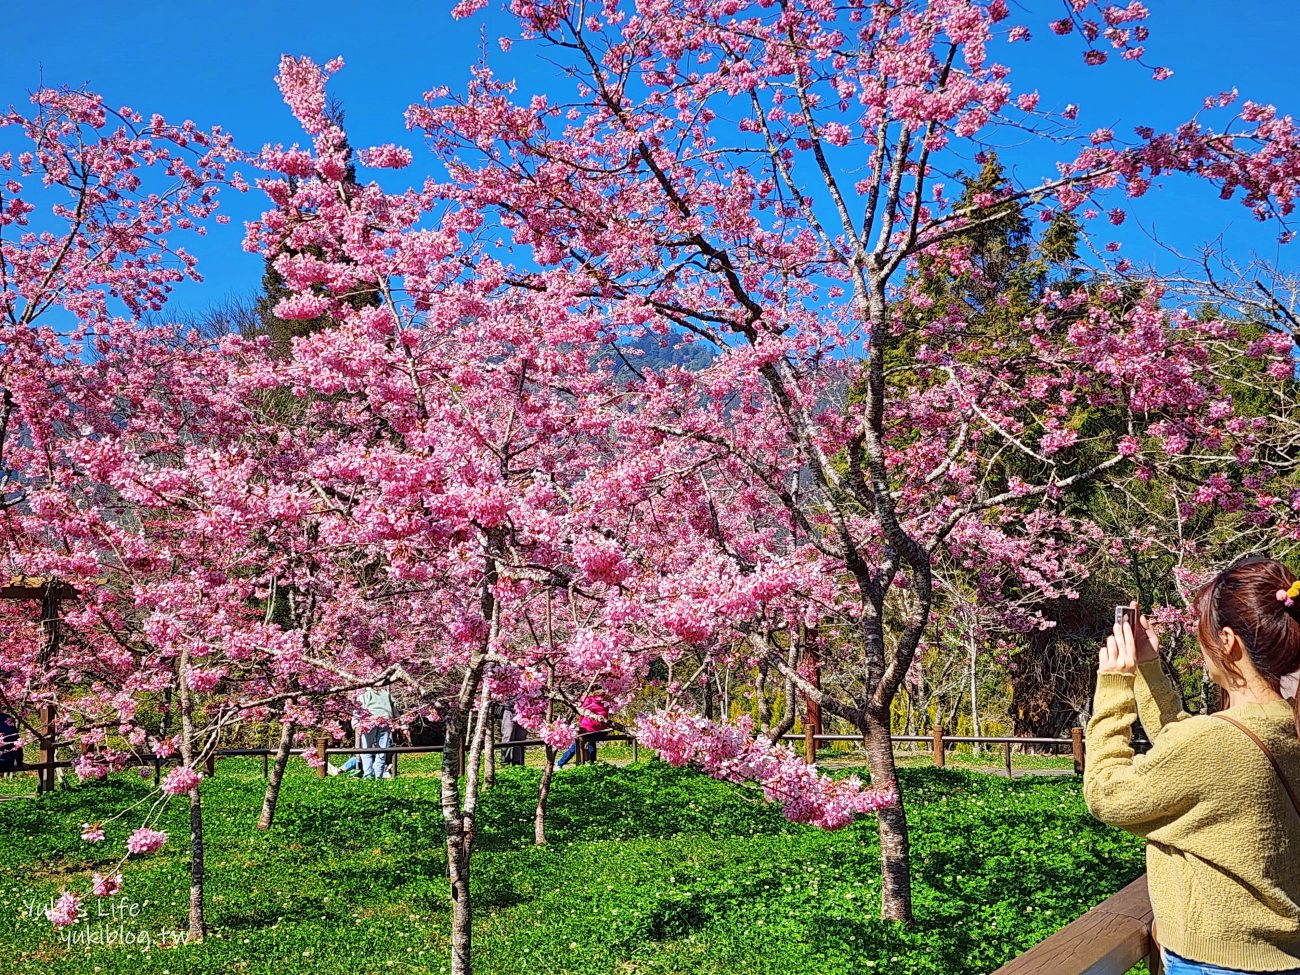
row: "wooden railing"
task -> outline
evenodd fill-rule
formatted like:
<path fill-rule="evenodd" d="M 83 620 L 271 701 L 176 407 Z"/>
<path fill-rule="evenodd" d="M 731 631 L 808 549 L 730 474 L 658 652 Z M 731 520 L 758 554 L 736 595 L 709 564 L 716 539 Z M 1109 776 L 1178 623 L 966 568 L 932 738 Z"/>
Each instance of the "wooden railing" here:
<path fill-rule="evenodd" d="M 937 727 L 928 735 L 907 735 L 891 736 L 892 743 L 929 744 L 935 766 L 945 768 L 947 748 L 959 744 L 1001 745 L 1005 773 L 1010 777 L 1012 773 L 1012 746 L 1035 747 L 1069 748 L 1073 759 L 1075 772 L 1082 775 L 1084 760 L 1084 745 L 1083 728 L 1072 728 L 1070 738 L 987 736 L 958 736 L 946 735 L 941 727 Z M 817 735 L 806 732 L 802 735 L 783 735 L 784 741 L 804 741 L 805 758 L 810 762 L 815 761 L 819 745 L 823 743 L 842 742 L 862 743 L 862 737 L 849 735 Z"/>
<path fill-rule="evenodd" d="M 1012 746 L 1063 749 L 1069 747 L 1076 773 L 1083 773 L 1084 743 L 1082 729 L 1073 728 L 1069 738 L 984 736 L 947 736 L 941 728 L 935 728 L 930 735 L 910 735 L 890 736 L 893 743 L 929 745 L 936 767 L 945 767 L 947 749 L 959 744 L 1001 745 L 1004 771 L 1009 778 L 1012 774 Z M 388 748 L 334 747 L 322 741 L 315 746 L 320 762 L 318 773 L 322 778 L 328 773 L 325 764 L 330 756 L 384 753 L 393 757 L 410 754 L 441 754 L 444 750 L 442 745 L 392 746 Z M 53 788 L 55 770 L 69 768 L 72 762 L 55 760 L 53 747 L 46 738 L 41 744 L 41 762 L 20 763 L 14 771 L 37 772 L 39 793 Z M 806 733 L 784 735 L 783 740 L 789 742 L 803 742 L 806 761 L 815 762 L 820 745 L 838 742 L 862 743 L 861 735 L 818 735 Z M 269 762 L 276 750 L 268 748 L 227 748 L 210 753 L 205 760 L 207 775 L 214 776 L 216 759 L 230 757 L 261 757 L 263 764 L 263 775 L 267 774 Z M 154 765 L 156 776 L 161 766 L 175 759 L 163 759 L 150 754 L 134 755 L 128 767 Z M 516 741 L 492 743 L 495 750 L 545 746 L 541 739 L 525 739 Z M 635 737 L 614 732 L 600 739 L 606 742 L 631 742 L 634 762 L 638 759 L 639 745 Z M 585 749 L 579 746 L 575 758 L 578 764 L 585 762 Z M 464 773 L 464 748 L 458 758 L 458 769 Z M 294 754 L 301 755 L 304 749 L 296 748 Z M 584 742 L 588 736 L 580 734 L 579 741 Z"/>
<path fill-rule="evenodd" d="M 311 749 L 293 748 L 292 754 L 300 757 L 308 750 L 314 750 L 321 763 L 318 767 L 318 775 L 323 778 L 329 774 L 325 764 L 330 756 L 370 754 L 384 754 L 395 758 L 400 755 L 442 754 L 446 748 L 440 745 L 390 746 L 386 748 L 370 747 L 335 747 L 322 740 Z M 229 748 L 216 750 L 207 754 L 204 760 L 205 772 L 209 778 L 216 774 L 216 759 L 235 757 L 261 757 L 265 776 L 269 771 L 269 761 L 277 752 L 273 748 Z M 36 772 L 38 776 L 38 792 L 48 791 L 52 786 L 54 770 L 71 768 L 73 762 L 50 757 L 40 762 L 20 762 L 12 772 Z M 162 765 L 176 761 L 176 755 L 165 759 L 149 753 L 136 753 L 124 764 L 123 768 L 154 766 L 156 780 Z M 545 742 L 539 739 L 525 739 L 513 741 L 492 743 L 495 750 L 544 746 Z M 639 758 L 639 745 L 635 737 L 619 734 L 607 734 L 599 740 L 605 742 L 628 742 L 632 744 L 634 762 Z M 458 756 L 458 772 L 463 775 L 466 750 L 462 747 Z M 585 748 L 579 747 L 574 758 L 578 765 L 585 762 Z M 42 748 L 42 755 L 52 755 L 53 749 Z M 578 735 L 578 741 L 583 744 L 589 735 Z"/>
<path fill-rule="evenodd" d="M 1160 975 L 1160 960 L 1151 936 L 1153 914 L 1148 895 L 1147 879 L 1144 875 L 1117 893 L 1056 932 L 1028 951 L 999 968 L 993 975 L 1122 975 L 1145 959 L 1152 975 Z"/>

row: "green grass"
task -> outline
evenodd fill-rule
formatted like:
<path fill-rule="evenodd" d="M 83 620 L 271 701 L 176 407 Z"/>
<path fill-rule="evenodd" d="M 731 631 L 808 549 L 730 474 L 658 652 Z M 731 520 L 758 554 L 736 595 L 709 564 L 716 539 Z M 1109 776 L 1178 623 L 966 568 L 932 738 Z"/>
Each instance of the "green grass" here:
<path fill-rule="evenodd" d="M 878 921 L 879 867 L 874 818 L 832 834 L 794 825 L 737 789 L 652 761 L 624 767 L 602 764 L 566 769 L 556 776 L 547 848 L 531 845 L 536 770 L 504 768 L 482 802 L 474 870 L 476 972 L 483 973 L 830 975 L 875 972 L 957 975 L 989 972 L 1124 885 L 1142 871 L 1141 844 L 1088 818 L 1075 776 L 1006 780 L 956 769 L 906 768 L 902 773 L 911 826 L 917 924 L 909 930 Z M 262 835 L 253 828 L 263 791 L 259 762 L 226 759 L 203 789 L 208 826 L 210 937 L 200 945 L 142 948 L 64 945 L 40 912 L 27 917 L 27 901 L 44 901 L 66 886 L 85 891 L 92 869 L 110 864 L 134 820 L 112 823 L 106 844 L 89 847 L 78 839 L 80 822 L 104 818 L 143 795 L 146 787 L 131 774 L 0 805 L 0 970 L 16 975 L 125 975 L 447 972 L 449 909 L 433 761 L 402 759 L 403 774 L 391 783 L 316 778 L 294 761 L 274 829 Z M 123 931 L 183 928 L 188 894 L 185 805 L 175 801 L 163 817 L 173 839 L 160 853 L 127 864 L 123 896 L 140 914 L 122 919 Z M 91 918 L 90 929 L 118 928 L 118 919 Z"/>
<path fill-rule="evenodd" d="M 1058 771 L 1073 771 L 1073 757 L 1068 754 L 1062 756 L 1056 755 L 1023 754 L 1012 752 L 1013 773 L 1020 770 L 1031 771 L 1047 770 Z M 985 748 L 978 757 L 967 750 L 951 750 L 946 752 L 945 761 L 947 765 L 994 770 L 1004 770 L 1004 758 L 1000 750 Z M 934 765 L 933 755 L 927 752 L 918 754 L 899 754 L 896 759 L 901 766 Z"/>

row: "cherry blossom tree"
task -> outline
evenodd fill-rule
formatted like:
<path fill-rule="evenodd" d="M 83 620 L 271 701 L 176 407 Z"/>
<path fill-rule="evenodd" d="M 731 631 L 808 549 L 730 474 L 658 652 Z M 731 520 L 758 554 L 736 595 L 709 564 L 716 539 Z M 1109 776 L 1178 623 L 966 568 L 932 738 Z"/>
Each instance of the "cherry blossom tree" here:
<path fill-rule="evenodd" d="M 889 709 L 930 619 L 937 552 L 979 548 L 1011 564 L 1043 531 L 1034 513 L 1084 485 L 1143 475 L 1147 450 L 1178 455 L 1197 443 L 1228 444 L 1235 435 L 1214 403 L 1222 398 L 1189 313 L 1167 307 L 1161 287 L 1049 290 L 1020 319 L 1016 341 L 992 347 L 969 341 L 967 315 L 945 309 L 914 345 L 907 364 L 929 382 L 921 391 L 898 383 L 894 354 L 910 331 L 899 309 L 908 271 L 967 274 L 970 261 L 947 243 L 1016 209 L 1047 220 L 1072 212 L 1089 236 L 1125 219 L 1123 196 L 1140 197 L 1163 173 L 1184 172 L 1203 178 L 1262 218 L 1286 217 L 1293 207 L 1296 137 L 1293 124 L 1270 107 L 1247 103 L 1220 127 L 1203 115 L 1166 134 L 1139 126 L 1127 140 L 1106 129 L 1079 135 L 1076 105 L 1051 107 L 989 55 L 994 43 L 1027 43 L 1040 25 L 1016 23 L 1002 0 L 846 4 L 679 0 L 594 6 L 546 0 L 516 5 L 521 41 L 542 46 L 575 82 L 570 96 L 514 99 L 514 88 L 483 65 L 463 98 L 437 88 L 408 114 L 448 162 L 466 212 L 493 214 L 501 241 L 520 256 L 505 277 L 532 293 L 570 294 L 575 308 L 599 310 L 607 330 L 622 335 L 680 331 L 712 346 L 716 361 L 697 375 L 645 372 L 624 444 L 638 464 L 678 470 L 699 490 L 734 489 L 715 509 L 750 497 L 770 542 L 760 562 L 709 521 L 678 521 L 679 545 L 712 539 L 714 559 L 698 558 L 681 590 L 695 597 L 663 620 L 692 643 L 708 644 L 722 622 L 709 571 L 724 559 L 736 574 L 773 582 L 774 620 L 750 613 L 740 623 L 754 649 L 823 709 L 862 730 L 875 783 L 895 789 Z M 1129 71 L 1143 71 L 1146 8 L 1075 0 L 1049 29 L 1091 66 L 1116 58 Z M 964 198 L 952 170 L 1010 129 L 1068 147 L 1057 174 Z M 788 656 L 793 623 L 778 608 L 792 590 L 823 631 L 838 627 L 860 681 L 852 693 L 832 695 L 815 687 Z M 906 819 L 902 805 L 880 811 L 884 917 L 911 918 Z M 1074 422 L 1077 403 L 1113 412 L 1116 419 L 1095 430 Z M 826 583 L 819 587 L 776 579 L 811 565 Z M 463 2 L 456 12 L 471 16 L 483 2 Z M 681 726 L 703 733 L 695 718 L 682 714 Z"/>
<path fill-rule="evenodd" d="M 9 173 L 0 278 L 6 283 L 2 345 L 5 570 L 11 575 L 52 579 L 73 591 L 53 647 L 20 626 L 0 657 L 0 693 L 20 717 L 53 707 L 58 718 L 48 733 L 74 748 L 76 774 L 89 780 L 143 761 L 180 761 L 164 778 L 123 856 L 146 855 L 167 839 L 155 822 L 169 796 L 189 802 L 191 871 L 189 937 L 205 936 L 203 821 L 199 771 L 229 727 L 291 706 L 302 720 L 321 723 L 345 690 L 384 678 L 381 647 L 357 563 L 321 546 L 334 512 L 323 504 L 311 481 L 312 442 L 264 406 L 275 379 L 266 343 L 214 342 L 174 327 L 141 325 L 140 317 L 160 310 L 174 282 L 198 275 L 187 252 L 167 243 L 215 218 L 216 186 L 243 184 L 227 167 L 235 154 L 227 135 L 108 109 L 91 93 L 40 91 L 30 117 L 11 110 L 3 121 L 10 134 L 27 147 L 0 160 Z M 98 896 L 122 883 L 116 870 L 93 885 Z M 76 915 L 71 890 L 56 923 Z M 103 824 L 89 824 L 88 841 L 104 840 Z M 290 609 L 289 625 L 272 610 L 285 603 Z"/>
<path fill-rule="evenodd" d="M 9 574 L 53 578 L 81 595 L 58 645 L 34 654 L 28 641 L 7 645 L 3 659 L 4 697 L 22 715 L 57 706 L 58 724 L 46 734 L 77 732 L 87 752 L 75 767 L 84 775 L 123 761 L 121 751 L 103 747 L 107 728 L 116 727 L 133 746 L 144 745 L 145 733 L 135 720 L 138 692 L 155 687 L 166 667 L 138 655 L 138 647 L 125 638 L 123 585 L 105 585 L 102 558 L 111 547 L 110 536 L 126 544 L 111 555 L 118 566 L 165 562 L 165 554 L 143 551 L 119 531 L 121 510 L 96 495 L 86 469 L 109 470 L 118 464 L 111 441 L 134 421 L 153 430 L 169 408 L 170 440 L 205 408 L 202 392 L 188 405 L 172 397 L 192 366 L 202 388 L 203 363 L 166 340 L 133 332 L 131 319 L 161 307 L 174 283 L 197 276 L 192 256 L 169 240 L 199 232 L 214 213 L 216 187 L 226 181 L 232 145 L 224 133 L 142 116 L 128 108 L 113 110 L 90 91 L 40 89 L 28 114 L 12 108 L 0 116 L 4 194 L 0 223 L 0 333 L 5 560 Z M 196 825 L 200 810 L 188 730 L 181 738 L 186 768 L 163 783 L 168 794 L 189 794 Z M 194 833 L 194 877 L 202 885 L 201 832 Z M 201 900 L 191 908 L 191 931 L 202 936 Z M 147 853 L 153 842 L 138 838 L 130 852 Z"/>
<path fill-rule="evenodd" d="M 290 107 L 312 140 L 311 149 L 268 147 L 260 157 L 269 174 L 258 182 L 274 207 L 250 227 L 246 244 L 269 257 L 291 293 L 275 309 L 279 317 L 328 315 L 338 326 L 294 341 L 293 357 L 275 365 L 275 382 L 309 394 L 313 424 L 338 436 L 316 446 L 318 461 L 311 473 L 320 494 L 339 514 L 338 542 L 372 566 L 376 591 L 402 613 L 401 633 L 386 640 L 395 677 L 436 709 L 446 728 L 441 794 L 453 905 L 452 960 L 455 973 L 472 969 L 470 876 L 481 755 L 494 699 L 510 704 L 518 720 L 558 748 L 571 744 L 591 696 L 612 714 L 630 703 L 657 660 L 677 652 L 693 633 L 690 597 L 645 556 L 637 563 L 620 555 L 625 531 L 668 555 L 679 540 L 628 517 L 630 498 L 653 499 L 657 484 L 674 482 L 659 460 L 630 453 L 623 383 L 614 375 L 618 349 L 612 350 L 601 308 L 584 309 L 580 289 L 520 287 L 515 272 L 477 243 L 482 216 L 470 208 L 447 206 L 450 189 L 426 182 L 421 188 L 389 193 L 377 183 L 347 181 L 345 137 L 325 112 L 327 77 L 341 66 L 284 58 L 278 81 Z M 806 768 L 793 755 L 731 731 L 717 731 L 715 745 L 698 754 L 707 737 L 693 736 L 692 756 L 726 778 L 756 782 L 790 817 L 843 826 L 855 813 L 889 800 L 889 794 L 864 790 L 858 781 L 833 781 Z M 363 167 L 404 168 L 411 153 L 389 145 L 357 154 Z M 687 759 L 672 733 L 654 739 L 655 718 L 640 723 L 645 737 L 671 757 Z M 660 615 L 680 617 L 677 631 L 666 641 L 661 634 Z M 350 298 L 360 291 L 379 295 L 379 301 L 358 307 Z M 457 755 L 466 754 L 464 792 L 458 782 Z"/>

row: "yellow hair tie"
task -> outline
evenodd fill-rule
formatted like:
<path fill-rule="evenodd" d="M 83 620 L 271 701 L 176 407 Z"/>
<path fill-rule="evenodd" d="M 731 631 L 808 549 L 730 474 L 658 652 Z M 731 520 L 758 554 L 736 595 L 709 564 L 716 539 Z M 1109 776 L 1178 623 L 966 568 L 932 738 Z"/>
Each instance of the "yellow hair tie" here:
<path fill-rule="evenodd" d="M 1293 582 L 1287 591 L 1287 598 L 1294 599 L 1300 596 L 1300 579 L 1295 582 Z"/>

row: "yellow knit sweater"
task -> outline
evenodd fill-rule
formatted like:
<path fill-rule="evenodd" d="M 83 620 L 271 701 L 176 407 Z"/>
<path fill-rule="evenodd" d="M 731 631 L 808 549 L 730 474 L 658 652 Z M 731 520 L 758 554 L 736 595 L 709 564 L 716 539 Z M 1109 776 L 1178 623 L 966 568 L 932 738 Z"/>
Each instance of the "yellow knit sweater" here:
<path fill-rule="evenodd" d="M 1180 712 L 1178 696 L 1156 662 L 1141 665 L 1136 675 L 1100 673 L 1088 730 L 1084 793 L 1088 807 L 1096 818 L 1145 838 L 1149 888 L 1161 944 L 1178 955 L 1205 964 L 1263 972 L 1300 967 L 1300 821 L 1266 756 L 1241 730 L 1222 720 Z M 1234 706 L 1227 713 L 1251 729 L 1269 746 L 1300 793 L 1300 747 L 1289 701 Z M 1130 746 L 1131 729 L 1138 714 L 1154 745 L 1146 755 L 1136 756 Z"/>

